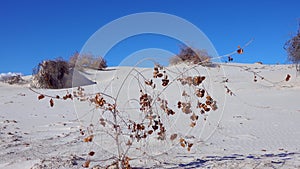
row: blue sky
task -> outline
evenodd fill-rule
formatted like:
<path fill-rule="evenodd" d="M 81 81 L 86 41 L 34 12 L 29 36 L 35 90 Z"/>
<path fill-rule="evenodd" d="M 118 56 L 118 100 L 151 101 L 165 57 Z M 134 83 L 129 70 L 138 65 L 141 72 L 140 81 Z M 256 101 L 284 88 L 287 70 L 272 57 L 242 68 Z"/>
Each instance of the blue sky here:
<path fill-rule="evenodd" d="M 29 0 L 25 1 L 9 0 L 0 0 L 0 55 L 1 59 L 0 66 L 0 73 L 7 72 L 21 72 L 24 74 L 31 74 L 33 68 L 42 60 L 51 59 L 62 57 L 66 59 L 76 51 L 80 51 L 83 46 L 90 36 L 103 26 L 114 20 L 127 15 L 140 12 L 160 12 L 172 14 L 187 20 L 195 25 L 204 32 L 211 41 L 220 55 L 232 52 L 238 45 L 242 45 L 252 38 L 255 40 L 245 49 L 245 53 L 234 57 L 234 62 L 250 63 L 261 61 L 268 64 L 282 63 L 287 63 L 286 54 L 283 48 L 284 43 L 297 31 L 298 27 L 300 0 L 250 0 L 246 1 L 238 0 L 190 0 L 186 1 L 182 0 L 153 0 L 149 1 L 143 0 L 120 0 L 100 1 L 66 0 Z M 118 65 L 125 57 L 138 50 L 145 48 L 161 48 L 177 53 L 179 46 L 178 42 L 168 38 L 163 38 L 158 41 L 159 37 L 155 36 L 132 38 L 125 43 L 121 43 L 110 51 L 105 57 L 110 66 Z"/>

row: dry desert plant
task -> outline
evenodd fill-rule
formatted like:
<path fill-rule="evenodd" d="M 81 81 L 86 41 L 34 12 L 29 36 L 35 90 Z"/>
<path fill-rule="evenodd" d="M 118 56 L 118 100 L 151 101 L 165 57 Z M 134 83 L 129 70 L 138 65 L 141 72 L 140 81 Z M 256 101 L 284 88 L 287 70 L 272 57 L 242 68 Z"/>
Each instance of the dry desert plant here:
<path fill-rule="evenodd" d="M 100 57 L 95 57 L 94 55 L 90 54 L 81 54 L 78 52 L 76 52 L 70 57 L 69 62 L 70 67 L 74 68 L 75 67 L 80 70 L 83 70 L 84 68 L 88 68 L 92 69 L 101 70 L 107 67 L 107 63 L 105 59 L 103 57 L 99 56 Z"/>
<path fill-rule="evenodd" d="M 68 62 L 65 61 L 61 59 L 55 59 L 57 60 L 52 60 L 44 61 L 37 66 L 38 67 L 33 70 L 33 80 L 31 86 L 37 88 L 44 88 L 55 89 L 64 88 L 65 81 L 64 77 L 69 74 L 69 67 Z"/>
<path fill-rule="evenodd" d="M 175 55 L 176 56 L 171 57 L 169 61 L 170 65 L 174 65 L 182 63 L 187 63 L 205 65 L 210 65 L 211 63 L 211 58 L 209 55 L 206 50 L 193 49 L 192 47 L 186 46 L 182 46 L 180 49 L 180 50 L 179 54 Z"/>

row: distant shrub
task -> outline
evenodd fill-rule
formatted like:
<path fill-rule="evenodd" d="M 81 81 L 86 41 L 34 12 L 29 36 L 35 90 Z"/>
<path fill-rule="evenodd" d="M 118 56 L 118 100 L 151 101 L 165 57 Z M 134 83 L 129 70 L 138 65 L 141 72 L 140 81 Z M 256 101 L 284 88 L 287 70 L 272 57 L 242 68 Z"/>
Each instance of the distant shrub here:
<path fill-rule="evenodd" d="M 300 61 L 300 27 L 299 27 L 297 35 L 296 35 L 286 42 L 284 48 L 287 52 L 288 56 L 288 60 L 289 60 L 297 65 L 296 66 L 297 71 L 300 71 L 300 65 L 299 67 Z"/>
<path fill-rule="evenodd" d="M 23 84 L 27 82 L 22 78 L 21 74 L 16 73 L 12 73 L 11 72 L 4 74 L 5 73 L 1 74 L 0 75 L 0 81 L 6 83 L 13 85 L 14 84 Z"/>
<path fill-rule="evenodd" d="M 70 67 L 76 67 L 81 70 L 85 68 L 95 69 L 99 70 L 103 69 L 107 67 L 107 63 L 105 59 L 102 57 L 96 57 L 90 54 L 80 54 L 77 52 L 75 52 L 70 58 L 69 63 Z"/>
<path fill-rule="evenodd" d="M 53 60 L 43 61 L 43 62 L 39 64 L 37 68 L 33 70 L 33 81 L 31 85 L 32 87 L 41 88 L 46 88 L 55 89 L 64 88 L 65 80 L 64 81 L 64 76 L 69 73 L 69 63 L 61 59 L 55 59 L 57 60 Z"/>
<path fill-rule="evenodd" d="M 182 63 L 190 63 L 195 64 L 206 65 L 211 64 L 210 59 L 211 61 L 211 58 L 205 50 L 194 49 L 188 46 L 185 46 L 181 47 L 179 54 L 175 55 L 176 56 L 171 57 L 169 61 L 170 65 L 174 65 Z"/>

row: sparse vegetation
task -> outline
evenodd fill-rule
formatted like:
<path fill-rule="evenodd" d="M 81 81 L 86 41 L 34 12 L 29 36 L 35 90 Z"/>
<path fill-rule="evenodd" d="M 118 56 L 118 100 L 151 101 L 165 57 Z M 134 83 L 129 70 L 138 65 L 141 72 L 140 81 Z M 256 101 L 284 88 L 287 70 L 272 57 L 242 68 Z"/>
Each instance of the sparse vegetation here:
<path fill-rule="evenodd" d="M 79 87 L 71 93 L 68 93 L 64 96 L 51 96 L 39 93 L 38 100 L 49 98 L 49 103 L 51 107 L 55 106 L 55 100 L 66 100 L 70 99 L 81 102 L 86 102 L 89 106 L 93 106 L 93 119 L 96 121 L 92 121 L 86 125 L 82 125 L 78 132 L 82 140 L 82 144 L 95 145 L 97 138 L 104 138 L 110 142 L 111 157 L 102 160 L 101 167 L 127 168 L 131 168 L 131 160 L 143 161 L 144 159 L 150 160 L 155 157 L 148 155 L 150 150 L 143 147 L 144 143 L 148 141 L 161 143 L 168 141 L 172 141 L 172 146 L 176 146 L 190 152 L 197 145 L 199 140 L 193 136 L 186 137 L 186 131 L 182 132 L 178 131 L 171 131 L 168 123 L 170 119 L 175 118 L 181 115 L 187 119 L 187 124 L 191 129 L 199 127 L 202 122 L 206 121 L 209 115 L 218 109 L 218 100 L 215 100 L 209 89 L 206 85 L 207 77 L 197 70 L 198 64 L 209 63 L 211 58 L 205 53 L 200 56 L 200 52 L 195 52 L 188 47 L 181 51 L 177 57 L 183 58 L 182 62 L 191 62 L 197 65 L 189 66 L 186 69 L 174 71 L 155 63 L 151 77 L 147 76 L 142 72 L 137 69 L 133 68 L 121 83 L 121 87 L 117 90 L 117 95 L 113 96 L 103 92 L 97 91 L 97 93 L 85 93 L 85 88 Z M 136 93 L 139 93 L 138 98 L 129 98 L 129 100 L 122 100 L 121 103 L 128 102 L 133 102 L 137 105 L 129 110 L 120 106 L 119 94 L 127 80 L 132 81 L 136 80 L 137 84 Z M 87 168 L 91 167 L 91 164 L 95 155 L 102 150 L 90 148 L 85 154 L 87 159 L 81 166 Z M 178 97 L 174 97 L 174 93 L 166 92 L 171 85 L 180 86 L 181 91 L 177 91 Z M 232 96 L 236 96 L 227 85 L 228 79 L 224 80 L 225 92 Z M 91 62 L 84 60 L 91 57 L 87 57 L 79 62 L 84 67 Z M 256 72 L 252 72 L 256 81 L 256 77 L 261 77 L 261 80 L 266 80 Z M 75 54 L 74 60 L 78 59 L 79 54 Z M 286 77 L 287 82 L 290 77 Z M 250 72 L 252 70 L 244 69 Z M 95 113 L 96 110 L 100 112 Z M 159 161 L 159 159 L 154 160 Z"/>
<path fill-rule="evenodd" d="M 37 66 L 38 67 L 33 70 L 33 80 L 31 84 L 32 87 L 41 88 L 57 89 L 66 87 L 65 86 L 65 75 L 69 74 L 69 63 L 61 59 L 55 59 L 57 60 L 52 60 L 44 61 Z"/>
<path fill-rule="evenodd" d="M 296 69 L 298 73 L 300 70 L 300 64 L 299 66 L 300 62 L 300 26 L 298 29 L 298 33 L 285 43 L 284 49 L 287 51 L 288 56 L 288 60 L 289 60 L 294 63 L 296 64 Z"/>
<path fill-rule="evenodd" d="M 26 82 L 21 76 L 20 74 L 14 74 L 12 75 L 0 76 L 0 81 L 5 82 L 3 83 L 7 83 L 11 85 L 16 84 L 22 84 Z"/>
<path fill-rule="evenodd" d="M 107 164 L 109 165 L 113 164 L 117 168 L 131 168 L 130 159 L 135 158 L 142 160 L 142 158 L 149 158 L 147 156 L 149 149 L 143 148 L 140 143 L 151 139 L 159 142 L 168 140 L 190 152 L 195 144 L 193 139 L 185 137 L 185 133 L 178 132 L 174 133 L 169 131 L 170 129 L 167 124 L 168 119 L 175 118 L 181 113 L 190 121 L 187 125 L 191 128 L 197 127 L 197 122 L 201 120 L 205 121 L 209 112 L 217 110 L 217 103 L 209 93 L 204 84 L 206 77 L 200 74 L 200 72 L 193 76 L 188 75 L 190 70 L 194 70 L 194 66 L 185 71 L 176 73 L 176 78 L 170 78 L 168 69 L 159 65 L 155 65 L 153 69 L 153 77 L 147 77 L 137 70 L 133 69 L 128 75 L 128 77 L 134 76 L 140 88 L 135 90 L 140 93 L 139 98 L 136 98 L 139 106 L 135 111 L 131 110 L 130 112 L 122 111 L 118 104 L 118 96 L 112 96 L 100 92 L 92 95 L 86 92 L 81 86 L 71 94 L 67 93 L 64 97 L 56 96 L 52 96 L 41 94 L 38 97 L 39 100 L 49 97 L 49 104 L 53 108 L 55 99 L 62 99 L 67 100 L 68 98 L 85 102 L 95 107 L 100 113 L 95 123 L 84 126 L 78 131 L 82 137 L 83 144 L 91 144 L 96 141 L 97 136 L 102 133 L 101 137 L 111 139 L 115 142 L 113 154 L 115 154 Z M 165 92 L 171 85 L 181 85 L 183 90 L 176 102 L 171 102 L 168 98 L 169 96 Z M 91 159 L 97 150 L 89 150 L 86 162 L 82 166 L 89 169 Z M 128 118 L 128 115 L 137 112 L 141 118 Z M 94 126 L 98 126 L 96 131 Z M 137 154 L 141 154 L 139 158 Z M 135 147 L 141 147 L 138 149 Z"/>
<path fill-rule="evenodd" d="M 179 54 L 175 55 L 176 56 L 171 57 L 169 61 L 170 65 L 174 65 L 182 63 L 190 63 L 194 64 L 207 65 L 211 64 L 211 58 L 207 52 L 206 50 L 193 49 L 193 48 L 188 46 L 185 46 L 181 47 Z"/>
<path fill-rule="evenodd" d="M 88 68 L 92 69 L 101 70 L 107 67 L 107 63 L 105 59 L 102 57 L 100 57 L 102 56 L 96 57 L 91 54 L 81 54 L 77 52 L 76 52 L 70 57 L 69 62 L 70 67 L 75 67 L 80 70 L 83 70 L 84 68 Z"/>

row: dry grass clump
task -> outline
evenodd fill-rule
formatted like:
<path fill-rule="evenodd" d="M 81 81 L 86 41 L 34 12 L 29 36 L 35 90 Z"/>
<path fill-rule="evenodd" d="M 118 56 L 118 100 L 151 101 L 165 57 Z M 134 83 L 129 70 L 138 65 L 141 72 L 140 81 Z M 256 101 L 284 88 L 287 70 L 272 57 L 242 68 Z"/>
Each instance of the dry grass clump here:
<path fill-rule="evenodd" d="M 182 46 L 184 47 L 181 47 L 179 54 L 175 55 L 176 56 L 171 57 L 169 61 L 170 65 L 174 65 L 182 63 L 188 63 L 204 65 L 210 65 L 211 63 L 211 58 L 205 50 L 193 49 L 192 47 L 186 46 Z"/>
<path fill-rule="evenodd" d="M 14 75 L 10 76 L 2 77 L 2 79 L 0 81 L 4 81 L 2 82 L 7 83 L 11 85 L 16 84 L 24 84 L 26 81 L 20 76 L 22 75 Z"/>
<path fill-rule="evenodd" d="M 289 60 L 294 63 L 296 64 L 296 69 L 299 73 L 300 71 L 300 64 L 299 66 L 300 62 L 300 28 L 299 26 L 298 33 L 296 35 L 286 42 L 284 48 L 287 52 L 288 56 L 288 60 Z"/>
<path fill-rule="evenodd" d="M 92 69 L 101 70 L 107 67 L 107 63 L 105 59 L 102 56 L 96 57 L 90 54 L 81 54 L 77 52 L 76 52 L 70 57 L 69 62 L 70 67 L 75 67 L 80 70 L 83 70 L 84 68 L 88 68 Z"/>
<path fill-rule="evenodd" d="M 69 74 L 69 63 L 61 59 L 55 59 L 57 60 L 52 60 L 44 61 L 37 66 L 38 67 L 33 70 L 33 80 L 31 86 L 33 87 L 40 88 L 44 88 L 55 89 L 64 88 L 65 84 L 65 81 L 64 76 L 68 74 Z"/>

